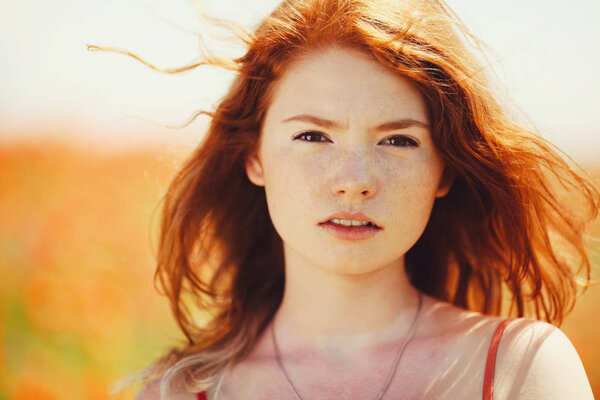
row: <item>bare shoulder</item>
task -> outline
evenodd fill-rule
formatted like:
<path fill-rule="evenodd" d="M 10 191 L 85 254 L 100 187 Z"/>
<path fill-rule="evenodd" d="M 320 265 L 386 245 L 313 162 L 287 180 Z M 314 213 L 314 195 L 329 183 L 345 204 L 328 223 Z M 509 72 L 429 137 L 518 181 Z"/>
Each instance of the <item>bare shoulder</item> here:
<path fill-rule="evenodd" d="M 160 379 L 156 379 L 146 384 L 142 389 L 137 395 L 134 400 L 161 400 L 160 391 Z M 193 394 L 187 393 L 170 393 L 168 399 L 171 400 L 193 400 L 196 398 Z"/>
<path fill-rule="evenodd" d="M 581 361 L 571 342 L 561 330 L 549 323 L 523 318 L 519 318 L 509 323 L 501 337 L 497 354 L 494 378 L 494 400 L 507 400 L 572 399 L 593 400 L 592 391 Z M 429 321 L 427 334 L 432 335 L 437 342 L 452 343 L 452 361 L 467 373 L 453 378 L 456 383 L 463 375 L 469 377 L 468 381 L 462 380 L 460 386 L 461 392 L 451 396 L 440 396 L 436 398 L 459 398 L 472 383 L 472 396 L 480 394 L 483 387 L 483 377 L 487 354 L 493 333 L 504 318 L 461 309 L 450 304 L 429 300 L 428 307 L 424 309 Z"/>
<path fill-rule="evenodd" d="M 160 382 L 158 379 L 152 381 L 145 385 L 142 389 L 137 395 L 134 400 L 160 400 Z"/>
<path fill-rule="evenodd" d="M 526 400 L 549 399 L 593 399 L 591 388 L 581 361 L 573 345 L 564 333 L 556 327 L 547 323 L 530 319 L 520 318 L 510 324 L 503 335 L 498 348 L 494 386 L 495 394 L 495 399 L 513 399 Z"/>

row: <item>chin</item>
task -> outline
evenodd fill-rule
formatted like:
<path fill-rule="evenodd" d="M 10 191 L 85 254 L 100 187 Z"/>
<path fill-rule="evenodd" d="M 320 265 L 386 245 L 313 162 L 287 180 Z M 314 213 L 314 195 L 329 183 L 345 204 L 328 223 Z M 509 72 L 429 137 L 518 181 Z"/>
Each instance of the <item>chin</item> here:
<path fill-rule="evenodd" d="M 332 262 L 317 262 L 316 265 L 329 273 L 343 275 L 360 275 L 375 272 L 385 267 L 381 264 L 375 264 L 371 261 L 373 260 L 367 261 L 355 259 L 349 260 L 343 258 L 339 258 Z"/>

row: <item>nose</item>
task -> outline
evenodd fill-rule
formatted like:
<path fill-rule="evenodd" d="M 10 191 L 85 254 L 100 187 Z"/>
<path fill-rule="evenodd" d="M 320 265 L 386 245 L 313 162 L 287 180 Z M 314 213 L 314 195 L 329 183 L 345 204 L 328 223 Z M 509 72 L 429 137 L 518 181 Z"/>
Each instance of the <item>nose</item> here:
<path fill-rule="evenodd" d="M 376 192 L 376 178 L 368 161 L 368 157 L 362 152 L 357 152 L 340 157 L 332 182 L 332 191 L 334 195 L 352 199 L 367 199 L 373 196 Z"/>

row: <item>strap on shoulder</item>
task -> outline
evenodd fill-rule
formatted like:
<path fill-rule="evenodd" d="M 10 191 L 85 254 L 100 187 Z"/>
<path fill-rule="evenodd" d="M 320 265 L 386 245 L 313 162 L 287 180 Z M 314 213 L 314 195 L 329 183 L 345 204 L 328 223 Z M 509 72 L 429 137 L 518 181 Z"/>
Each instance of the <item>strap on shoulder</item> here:
<path fill-rule="evenodd" d="M 501 321 L 498 325 L 492 337 L 489 348 L 486 362 L 483 389 L 483 400 L 493 400 L 494 372 L 495 374 L 495 364 L 498 347 L 501 337 L 506 327 L 514 318 L 508 318 Z"/>

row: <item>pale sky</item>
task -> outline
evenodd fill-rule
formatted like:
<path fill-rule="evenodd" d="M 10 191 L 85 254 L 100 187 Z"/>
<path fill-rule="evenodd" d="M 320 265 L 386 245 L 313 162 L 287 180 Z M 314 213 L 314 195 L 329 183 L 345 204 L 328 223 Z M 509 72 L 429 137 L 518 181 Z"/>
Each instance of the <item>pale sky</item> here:
<path fill-rule="evenodd" d="M 192 72 L 176 75 L 159 74 L 123 55 L 86 51 L 86 44 L 110 45 L 126 48 L 160 66 L 173 67 L 188 63 L 197 56 L 196 37 L 182 28 L 197 31 L 201 29 L 190 0 L 54 0 L 3 1 L 0 21 L 0 141 L 27 138 L 34 140 L 47 136 L 84 145 L 117 148 L 143 144 L 160 144 L 177 149 L 188 147 L 202 136 L 206 123 L 202 118 L 185 129 L 173 130 L 162 128 L 147 120 L 166 125 L 184 122 L 196 109 L 211 109 L 225 92 L 232 74 L 210 67 L 202 67 Z M 600 22 L 600 0 L 505 0 L 501 2 L 486 0 L 446 0 L 466 25 L 494 51 L 490 56 L 505 92 L 532 121 L 541 133 L 585 165 L 600 157 Z M 203 7 L 213 15 L 243 23 L 250 29 L 276 6 L 279 0 L 230 0 L 214 1 L 202 0 Z"/>

